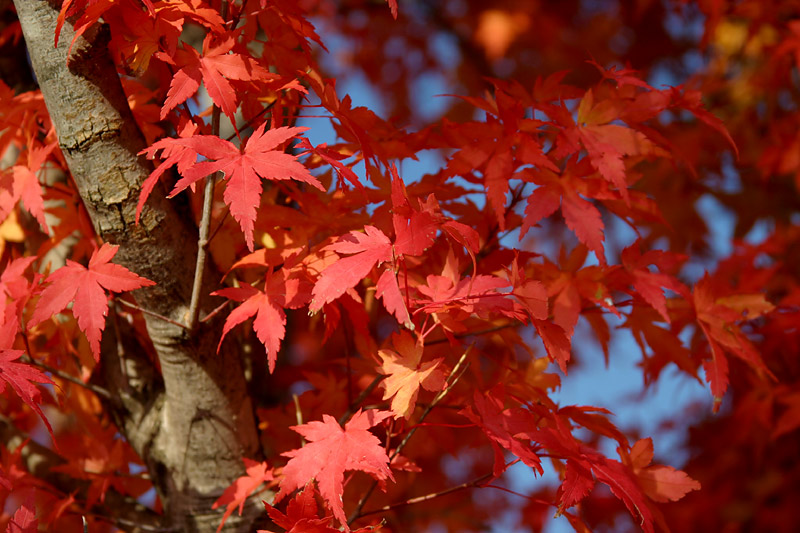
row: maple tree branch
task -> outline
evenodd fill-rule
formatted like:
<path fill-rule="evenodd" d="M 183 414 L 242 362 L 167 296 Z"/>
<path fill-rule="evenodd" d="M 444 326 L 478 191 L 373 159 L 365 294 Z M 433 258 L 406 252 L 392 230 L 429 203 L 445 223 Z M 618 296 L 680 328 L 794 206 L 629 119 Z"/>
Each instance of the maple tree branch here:
<path fill-rule="evenodd" d="M 132 293 L 137 305 L 177 321 L 186 322 L 195 268 L 197 227 L 185 201 L 169 202 L 160 182 L 136 218 L 142 184 L 152 172 L 152 166 L 141 152 L 146 146 L 120 82 L 119 74 L 107 47 L 112 35 L 107 25 L 94 24 L 77 38 L 72 23 L 63 24 L 57 48 L 52 44 L 60 10 L 49 3 L 32 0 L 14 0 L 32 64 L 63 155 L 95 231 L 104 242 L 121 245 L 114 261 L 157 284 Z M 124 427 L 135 450 L 143 457 L 164 505 L 164 513 L 178 530 L 215 531 L 223 510 L 212 510 L 210 504 L 245 471 L 241 457 L 258 455 L 256 428 L 241 361 L 231 342 L 215 354 L 223 323 L 219 319 L 189 335 L 186 329 L 144 314 L 149 342 L 157 359 L 157 375 L 144 367 L 151 362 L 141 356 L 142 379 L 131 384 L 129 365 L 139 365 L 128 358 L 114 364 L 104 364 L 117 355 L 113 346 L 102 352 L 102 366 L 120 374 L 107 382 L 118 388 L 123 405 L 105 407 L 118 415 L 117 426 Z M 255 518 L 255 507 L 245 515 L 232 517 L 226 525 L 247 529 Z M 206 281 L 216 277 L 213 263 L 206 261 Z M 214 414 L 199 422 L 194 419 L 198 408 Z M 211 282 L 201 292 L 211 293 Z M 152 387 L 157 377 L 164 385 Z"/>
<path fill-rule="evenodd" d="M 115 302 L 120 303 L 125 306 L 166 322 L 180 327 L 184 329 L 188 329 L 186 325 L 154 312 L 141 307 L 133 303 L 120 299 L 115 299 Z"/>
<path fill-rule="evenodd" d="M 357 518 L 390 510 L 434 499 L 465 489 L 479 486 L 484 481 L 492 477 L 494 473 L 488 473 L 472 480 L 450 488 L 440 491 L 409 499 L 405 501 L 387 505 L 376 509 L 363 512 Z"/>
<path fill-rule="evenodd" d="M 219 231 L 223 226 L 225 221 L 230 213 L 230 208 L 226 205 L 225 211 L 222 217 L 218 221 L 216 226 L 208 238 L 209 242 L 213 240 Z"/>
<path fill-rule="evenodd" d="M 447 378 L 445 387 L 426 408 L 415 426 L 409 431 L 390 457 L 390 461 L 396 457 L 408 442 L 413 435 L 417 430 L 419 426 L 438 403 L 443 399 L 459 380 L 466 369 L 465 365 L 463 369 L 461 367 L 466 359 L 467 355 L 471 352 L 473 345 L 470 345 L 463 353 Z"/>
<path fill-rule="evenodd" d="M 90 481 L 77 479 L 58 471 L 56 467 L 67 463 L 62 457 L 53 451 L 33 441 L 19 430 L 5 417 L 0 414 L 0 441 L 12 453 L 24 444 L 20 454 L 20 458 L 24 468 L 34 476 L 44 480 L 63 494 L 78 493 L 84 500 L 89 492 Z M 122 495 L 113 488 L 109 488 L 105 494 L 104 503 L 94 505 L 93 510 L 119 527 L 129 532 L 160 531 L 171 531 L 171 529 L 163 527 L 163 517 L 130 497 Z"/>
<path fill-rule="evenodd" d="M 35 359 L 27 354 L 23 354 L 20 359 L 24 362 L 43 369 L 53 375 L 82 387 L 108 400 L 112 399 L 113 395 L 107 390 L 91 383 L 86 383 L 78 378 L 67 373 Z M 25 342 L 27 343 L 27 338 Z"/>
<path fill-rule="evenodd" d="M 373 380 L 355 399 L 351 404 L 348 409 L 338 420 L 339 424 L 342 425 L 347 421 L 354 412 L 355 408 L 362 403 L 377 386 L 381 382 L 386 379 L 387 375 L 379 374 Z"/>
<path fill-rule="evenodd" d="M 186 327 L 189 331 L 195 331 L 199 322 L 200 302 L 203 282 L 203 278 L 209 242 L 209 231 L 211 220 L 211 214 L 213 203 L 213 195 L 216 182 L 217 173 L 214 173 L 206 177 L 204 192 L 203 209 L 199 229 L 198 244 L 194 277 Z M 219 108 L 214 107 L 214 116 L 216 119 L 217 132 L 219 124 Z"/>
<path fill-rule="evenodd" d="M 215 172 L 205 178 L 205 183 L 202 213 L 198 231 L 198 243 L 195 270 L 188 315 L 187 328 L 190 332 L 195 331 L 199 323 L 200 303 L 203 281 L 203 277 L 210 239 L 209 234 L 213 204 L 214 190 L 219 172 Z M 220 127 L 220 116 L 221 112 L 219 106 L 214 104 L 212 114 L 212 135 L 218 135 Z M 223 0 L 221 15 L 225 18 L 227 4 Z"/>
<path fill-rule="evenodd" d="M 226 301 L 221 304 L 214 309 L 201 319 L 199 320 L 202 322 L 206 322 L 210 320 L 215 316 L 223 310 L 229 305 L 230 301 Z"/>
<path fill-rule="evenodd" d="M 390 463 L 401 451 L 419 427 L 419 425 L 456 384 L 465 371 L 467 367 L 461 368 L 467 356 L 472 349 L 473 345 L 470 345 L 463 353 L 456 364 L 451 371 L 446 380 L 445 387 L 426 408 L 415 426 L 409 431 L 401 442 L 389 457 Z M 379 483 L 375 480 L 359 501 L 354 511 L 348 519 L 348 526 L 361 516 L 361 510 Z"/>
<path fill-rule="evenodd" d="M 512 323 L 506 324 L 472 332 L 467 332 L 453 335 L 453 338 L 459 339 L 487 334 L 506 329 L 520 326 L 520 324 Z M 425 342 L 426 346 L 443 343 L 450 340 L 446 337 Z"/>

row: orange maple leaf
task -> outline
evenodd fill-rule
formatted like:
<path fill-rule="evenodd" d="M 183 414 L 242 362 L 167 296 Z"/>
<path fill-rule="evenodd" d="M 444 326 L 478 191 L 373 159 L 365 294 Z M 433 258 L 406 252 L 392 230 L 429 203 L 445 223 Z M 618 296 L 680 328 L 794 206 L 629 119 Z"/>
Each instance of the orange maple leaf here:
<path fill-rule="evenodd" d="M 238 506 L 240 516 L 242 514 L 245 502 L 252 492 L 260 487 L 262 483 L 272 481 L 274 478 L 272 469 L 268 467 L 266 462 L 258 462 L 247 458 L 243 458 L 246 469 L 245 475 L 241 476 L 234 481 L 212 505 L 212 509 L 216 509 L 222 505 L 226 505 L 226 510 L 218 527 L 217 532 L 221 530 L 226 520 Z"/>
<path fill-rule="evenodd" d="M 391 409 L 397 417 L 402 417 L 409 419 L 414 409 L 420 387 L 430 391 L 441 391 L 445 383 L 445 376 L 440 366 L 444 358 L 422 362 L 424 347 L 421 343 L 415 342 L 412 336 L 407 332 L 392 335 L 392 343 L 397 351 L 383 349 L 378 352 L 383 361 L 380 371 L 388 377 L 382 382 L 385 389 L 383 400 L 392 398 Z"/>
<path fill-rule="evenodd" d="M 637 441 L 630 451 L 630 463 L 640 485 L 648 497 L 657 502 L 677 501 L 691 491 L 701 489 L 700 483 L 690 477 L 684 472 L 665 465 L 650 465 L 653 458 L 653 443 L 651 437 Z M 619 452 L 623 458 L 625 453 Z"/>

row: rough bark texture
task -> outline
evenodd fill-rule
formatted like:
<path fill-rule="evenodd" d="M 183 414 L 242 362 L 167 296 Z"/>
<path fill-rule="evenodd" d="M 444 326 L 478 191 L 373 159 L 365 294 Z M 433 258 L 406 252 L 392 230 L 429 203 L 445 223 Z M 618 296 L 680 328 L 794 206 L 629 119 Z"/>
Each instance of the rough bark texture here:
<path fill-rule="evenodd" d="M 93 28 L 75 42 L 70 57 L 66 56 L 74 35 L 70 23 L 64 25 L 57 48 L 53 47 L 57 9 L 43 0 L 14 0 L 34 69 L 71 173 L 98 234 L 105 241 L 121 245 L 115 261 L 158 284 L 134 293 L 138 306 L 180 322 L 186 319 L 194 270 L 197 232 L 193 221 L 164 198 L 163 191 L 155 190 L 138 224 L 134 224 L 134 214 L 141 184 L 151 170 L 147 161 L 136 155 L 145 145 L 131 112 L 106 46 L 108 36 L 102 25 Z M 147 385 L 148 374 L 155 375 L 142 358 L 134 358 L 135 350 L 116 350 L 115 343 L 104 343 L 103 363 L 107 382 L 121 396 L 115 407 L 119 426 L 150 468 L 151 475 L 165 505 L 169 526 L 182 531 L 215 531 L 221 515 L 210 510 L 213 502 L 243 471 L 242 456 L 258 456 L 258 444 L 254 420 L 239 356 L 230 349 L 216 355 L 216 344 L 220 334 L 220 321 L 205 325 L 190 335 L 185 329 L 146 314 L 148 332 L 159 359 L 164 387 Z M 225 530 L 249 530 L 253 516 L 231 517 Z M 206 272 L 205 280 L 216 279 Z"/>

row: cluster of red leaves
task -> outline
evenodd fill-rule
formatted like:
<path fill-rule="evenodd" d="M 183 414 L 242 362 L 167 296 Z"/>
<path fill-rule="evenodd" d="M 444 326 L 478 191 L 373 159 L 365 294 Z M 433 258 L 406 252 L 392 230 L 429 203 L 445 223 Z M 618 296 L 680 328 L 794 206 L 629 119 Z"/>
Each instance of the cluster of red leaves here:
<path fill-rule="evenodd" d="M 245 461 L 246 473 L 214 503 L 226 508 L 223 521 L 259 489 L 279 487 L 266 512 L 285 531 L 335 531 L 335 523 L 349 530 L 345 508 L 371 489 L 362 475 L 345 477 L 345 471 L 365 472 L 387 491 L 373 505 L 413 502 L 420 492 L 414 476 L 424 476 L 432 490 L 447 493 L 441 455 L 489 445 L 494 453 L 475 462 L 480 474 L 470 486 L 486 485 L 520 461 L 536 476 L 551 467 L 561 479 L 557 492 L 530 501 L 564 515 L 580 531 L 596 484 L 605 485 L 646 532 L 668 524 L 657 504 L 680 499 L 701 485 L 683 472 L 653 462 L 652 440 L 629 441 L 600 407 L 557 405 L 549 396 L 561 380 L 544 372 L 549 360 L 566 375 L 571 365 L 573 333 L 583 316 L 608 357 L 611 334 L 607 314 L 632 333 L 642 350 L 645 379 L 652 383 L 670 363 L 696 379 L 703 368 L 717 410 L 730 385 L 733 360 L 750 367 L 744 374 L 779 412 L 773 439 L 799 429 L 796 392 L 775 386 L 779 377 L 756 344 L 765 332 L 777 331 L 800 301 L 796 276 L 787 273 L 774 301 L 764 295 L 765 279 L 779 268 L 758 268 L 755 257 L 785 253 L 787 247 L 754 251 L 728 268 L 749 268 L 733 277 L 725 268 L 685 284 L 686 246 L 655 246 L 667 227 L 691 233 L 649 175 L 696 174 L 703 160 L 688 153 L 684 132 L 660 119 L 674 116 L 703 137 L 718 137 L 738 152 L 722 121 L 701 107 L 699 91 L 683 87 L 653 88 L 636 71 L 593 64 L 602 78 L 589 87 L 565 83 L 566 71 L 539 78 L 530 84 L 493 79 L 486 97 L 461 97 L 473 119 L 443 121 L 409 133 L 337 94 L 334 80 L 324 79 L 313 52 L 321 42 L 301 5 L 288 1 L 231 3 L 226 16 L 200 0 L 125 2 L 69 0 L 62 5 L 61 22 L 73 17 L 79 34 L 103 17 L 113 31 L 111 45 L 120 67 L 140 76 L 127 84 L 134 115 L 152 142 L 142 154 L 161 161 L 143 186 L 138 211 L 174 165 L 179 176 L 169 196 L 195 193 L 196 182 L 219 172 L 214 214 L 220 229 L 210 247 L 228 282 L 212 293 L 238 303 L 228 315 L 221 338 L 252 332 L 267 352 L 264 364 L 276 384 L 312 386 L 294 405 L 259 409 L 263 440 L 280 453 L 263 462 Z M 91 479 L 90 501 L 76 503 L 72 495 L 49 496 L 4 447 L 0 476 L 2 499 L 26 489 L 61 510 L 42 519 L 46 525 L 75 526 L 63 518 L 92 507 L 110 487 L 137 497 L 145 488 L 121 482 L 134 458 L 109 429 L 96 431 L 104 443 L 101 451 L 63 429 L 52 429 L 43 414 L 40 384 L 57 383 L 63 409 L 87 424 L 103 410 L 89 392 L 17 360 L 24 353 L 87 381 L 98 359 L 110 292 L 131 291 L 151 283 L 111 262 L 116 249 L 106 243 L 91 251 L 92 233 L 71 183 L 51 183 L 46 174 L 66 169 L 38 93 L 16 94 L 0 82 L 0 154 L 19 149 L 15 164 L 0 175 L 0 218 L 14 222 L 21 205 L 49 235 L 40 247 L 7 262 L 0 280 L 0 385 L 17 393 L 2 399 L 18 428 L 29 431 L 41 416 L 59 447 L 72 446 L 64 474 Z M 295 123 L 311 93 L 336 129 L 337 143 L 313 146 Z M 414 183 L 405 183 L 397 167 L 423 150 L 439 150 L 447 163 Z M 232 138 L 221 138 L 196 110 L 200 85 L 233 126 Z M 43 277 L 48 252 L 77 230 L 84 239 L 66 265 Z M 609 250 L 611 220 L 629 225 L 641 236 L 616 254 Z M 24 503 L 8 522 L 9 532 L 34 528 L 33 503 Z M 786 150 L 759 158 L 760 168 L 795 172 Z M 555 257 L 543 252 L 546 231 L 565 239 L 575 239 Z M 197 49 L 181 38 L 186 27 L 205 35 Z M 618 459 L 601 454 L 598 439 L 614 441 Z M 538 358 L 524 337 L 538 336 L 547 357 Z M 280 354 L 288 332 L 298 348 L 289 358 Z M 353 398 L 363 391 L 362 403 L 382 408 L 361 410 Z M 428 433 L 425 446 L 410 438 L 416 431 Z M 293 424 L 295 410 L 312 422 Z M 389 0 L 392 16 L 398 17 L 397 1 Z M 786 38 L 779 54 L 794 50 Z M 402 514 L 390 528 L 404 529 Z M 282 510 L 276 506 L 298 489 Z M 787 137 L 777 125 L 772 136 Z M 76 326 L 88 341 L 76 340 Z"/>

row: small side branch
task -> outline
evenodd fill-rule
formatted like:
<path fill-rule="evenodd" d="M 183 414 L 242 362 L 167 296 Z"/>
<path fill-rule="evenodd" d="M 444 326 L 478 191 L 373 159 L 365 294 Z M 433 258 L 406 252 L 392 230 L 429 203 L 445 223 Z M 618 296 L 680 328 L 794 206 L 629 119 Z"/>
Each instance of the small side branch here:
<path fill-rule="evenodd" d="M 103 388 L 91 383 L 86 383 L 78 378 L 31 357 L 25 354 L 20 358 L 24 362 L 36 366 L 60 378 L 87 389 L 101 397 L 107 400 L 111 400 L 113 397 L 110 392 Z"/>
<path fill-rule="evenodd" d="M 204 193 L 203 209 L 199 229 L 198 246 L 194 278 L 188 315 L 187 328 L 190 331 L 194 331 L 197 327 L 199 321 L 200 303 L 203 281 L 203 275 L 207 258 L 207 251 L 209 243 L 209 230 L 211 222 L 211 214 L 213 203 L 213 195 L 216 182 L 216 172 L 206 178 Z M 219 116 L 219 109 L 215 107 L 214 112 L 218 126 Z"/>
<path fill-rule="evenodd" d="M 390 462 L 399 454 L 419 427 L 419 425 L 456 384 L 466 369 L 465 361 L 472 348 L 471 344 L 461 356 L 447 378 L 445 387 L 435 398 L 422 414 L 416 426 L 409 431 L 395 450 L 389 457 Z M 361 511 L 374 490 L 378 486 L 376 480 L 365 493 L 357 504 L 356 508 L 348 519 L 348 525 L 352 524 L 354 521 L 362 516 Z"/>
<path fill-rule="evenodd" d="M 115 302 L 123 305 L 130 308 L 141 312 L 149 316 L 153 317 L 182 328 L 187 329 L 186 325 L 154 312 L 148 310 L 130 302 L 120 299 L 115 299 Z"/>
<path fill-rule="evenodd" d="M 493 473 L 489 473 L 472 480 L 450 488 L 437 492 L 409 499 L 405 501 L 387 505 L 380 508 L 360 513 L 360 517 L 387 511 L 397 508 L 427 501 L 469 488 L 480 486 L 485 481 L 493 477 Z"/>
<path fill-rule="evenodd" d="M 351 404 L 347 411 L 339 418 L 338 423 L 342 426 L 351 417 L 355 410 L 372 392 L 387 376 L 385 375 L 377 375 L 373 380 L 359 395 Z"/>
<path fill-rule="evenodd" d="M 21 460 L 25 468 L 36 477 L 45 481 L 64 494 L 77 492 L 81 498 L 86 498 L 90 483 L 85 480 L 80 480 L 59 472 L 56 467 L 64 464 L 65 460 L 51 450 L 31 440 L 14 426 L 7 418 L 0 416 L 0 440 L 8 450 L 14 452 L 19 446 L 26 445 L 21 451 Z M 131 498 L 120 494 L 112 488 L 106 492 L 104 503 L 96 505 L 94 510 L 100 516 L 107 517 L 118 527 L 126 531 L 136 532 L 155 531 L 175 531 L 164 526 L 162 516 Z"/>

